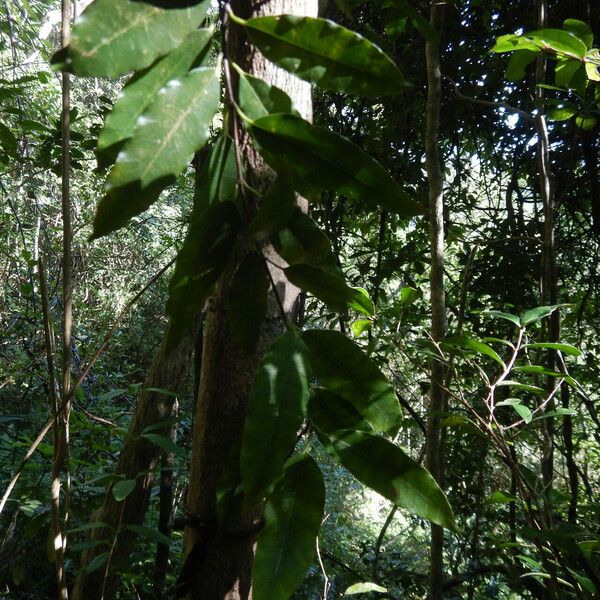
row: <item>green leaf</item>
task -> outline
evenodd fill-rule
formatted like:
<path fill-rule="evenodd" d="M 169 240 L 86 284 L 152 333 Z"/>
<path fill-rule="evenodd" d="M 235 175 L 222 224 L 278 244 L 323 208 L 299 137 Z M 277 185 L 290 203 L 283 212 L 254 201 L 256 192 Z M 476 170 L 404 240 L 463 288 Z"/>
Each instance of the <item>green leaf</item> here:
<path fill-rule="evenodd" d="M 286 224 L 286 228 L 282 230 L 274 237 L 273 241 L 277 251 L 286 262 L 291 265 L 305 263 L 320 266 L 335 272 L 338 267 L 336 258 L 331 246 L 331 242 L 327 236 L 311 217 L 304 213 L 296 206 L 291 217 Z"/>
<path fill-rule="evenodd" d="M 452 510 L 444 494 L 428 471 L 422 467 L 395 445 L 383 438 L 370 433 L 361 431 L 341 430 L 328 435 L 329 443 L 320 436 L 326 448 L 330 452 L 361 482 L 401 507 L 405 508 L 410 512 L 448 529 L 457 530 Z"/>
<path fill-rule="evenodd" d="M 547 116 L 548 120 L 551 121 L 559 122 L 568 120 L 576 114 L 577 114 L 577 110 L 572 108 L 565 107 L 561 108 L 557 108 L 550 111 Z"/>
<path fill-rule="evenodd" d="M 585 131 L 590 131 L 594 129 L 598 122 L 598 118 L 594 115 L 578 115 L 575 120 L 576 126 Z"/>
<path fill-rule="evenodd" d="M 199 212 L 213 203 L 229 201 L 235 201 L 237 197 L 238 177 L 233 140 L 227 135 L 223 134 L 217 140 L 210 150 L 203 166 L 195 182 L 194 205 L 194 211 Z"/>
<path fill-rule="evenodd" d="M 371 582 L 360 582 L 362 583 L 357 583 L 351 586 L 346 589 L 343 595 L 346 596 L 368 593 L 372 592 L 385 593 L 389 590 L 386 588 Z"/>
<path fill-rule="evenodd" d="M 96 521 L 96 522 L 87 523 L 68 530 L 68 533 L 72 534 L 84 531 L 88 531 L 94 529 L 102 529 L 106 528 L 112 530 L 112 528 L 105 522 L 100 522 Z"/>
<path fill-rule="evenodd" d="M 515 496 L 499 490 L 492 492 L 492 494 L 487 498 L 486 502 L 490 504 L 508 504 L 519 499 Z"/>
<path fill-rule="evenodd" d="M 252 121 L 248 126 L 265 159 L 279 174 L 287 177 L 296 190 L 306 196 L 315 196 L 325 189 L 330 189 L 373 207 L 381 206 L 403 217 L 409 217 L 424 213 L 424 209 L 407 195 L 381 165 L 360 148 L 339 134 L 319 128 L 296 116 L 287 114 L 275 114 Z"/>
<path fill-rule="evenodd" d="M 145 433 L 141 435 L 141 436 L 169 453 L 176 455 L 182 456 L 186 456 L 186 451 L 182 448 L 178 446 L 172 440 L 165 436 L 153 433 Z"/>
<path fill-rule="evenodd" d="M 592 49 L 587 52 L 585 59 L 585 68 L 587 76 L 591 81 L 600 82 L 600 49 Z"/>
<path fill-rule="evenodd" d="M 205 68 L 191 70 L 184 78 L 170 80 L 168 84 L 160 90 L 155 101 L 138 121 L 133 137 L 127 141 L 120 152 L 107 180 L 107 194 L 100 203 L 94 221 L 93 239 L 105 235 L 125 225 L 130 218 L 146 210 L 157 198 L 160 193 L 189 163 L 194 153 L 207 142 L 212 119 L 218 108 L 220 97 L 220 88 L 217 71 Z"/>
<path fill-rule="evenodd" d="M 234 66 L 239 75 L 239 105 L 245 115 L 253 120 L 274 113 L 285 113 L 298 114 L 294 108 L 291 98 L 282 90 L 269 84 L 263 80 L 255 77 L 241 70 L 235 63 Z"/>
<path fill-rule="evenodd" d="M 309 357 L 313 372 L 323 386 L 347 399 L 370 424 L 374 430 L 386 433 L 396 433 L 403 417 L 393 388 L 374 362 L 353 342 L 339 332 L 324 330 L 310 330 L 301 334 L 310 352 Z"/>
<path fill-rule="evenodd" d="M 220 524 L 225 524 L 231 519 L 237 518 L 243 511 L 243 487 L 241 483 L 240 462 L 241 441 L 239 438 L 231 447 L 221 474 L 218 481 L 216 493 L 217 509 Z"/>
<path fill-rule="evenodd" d="M 588 49 L 585 42 L 580 39 L 571 32 L 558 29 L 552 29 L 550 28 L 526 33 L 524 36 L 540 49 L 547 50 L 579 59 L 584 57 Z"/>
<path fill-rule="evenodd" d="M 518 414 L 525 423 L 530 423 L 532 419 L 532 411 L 527 407 L 521 404 L 513 404 L 512 407 Z"/>
<path fill-rule="evenodd" d="M 183 245 L 178 255 L 174 273 L 169 286 L 169 296 L 166 309 L 170 319 L 167 343 L 167 350 L 172 350 L 179 341 L 196 315 L 202 308 L 227 265 L 236 240 L 241 221 L 238 210 L 232 202 L 223 202 L 210 206 L 198 216 L 194 217 Z"/>
<path fill-rule="evenodd" d="M 497 386 L 504 386 L 529 392 L 537 394 L 545 394 L 545 390 L 543 388 L 536 386 L 521 383 L 517 381 L 511 380 L 502 380 Z"/>
<path fill-rule="evenodd" d="M 544 342 L 540 343 L 531 343 L 526 345 L 527 348 L 541 348 L 559 351 L 566 355 L 575 356 L 581 356 L 582 352 L 577 348 L 571 344 L 563 343 L 557 343 Z"/>
<path fill-rule="evenodd" d="M 267 295 L 269 284 L 264 258 L 257 252 L 251 252 L 243 260 L 236 272 L 229 291 L 228 308 L 228 313 L 234 335 L 240 345 L 246 353 L 252 352 L 256 346 L 267 310 Z"/>
<path fill-rule="evenodd" d="M 521 321 L 519 317 L 515 315 L 508 313 L 497 311 L 491 310 L 493 311 L 483 311 L 482 313 L 484 316 L 488 316 L 497 318 L 501 318 L 510 321 L 518 327 L 522 326 L 521 325 Z"/>
<path fill-rule="evenodd" d="M 352 333 L 354 337 L 359 337 L 371 328 L 373 324 L 370 319 L 358 319 L 351 324 Z"/>
<path fill-rule="evenodd" d="M 417 300 L 423 296 L 421 290 L 409 286 L 405 286 L 401 289 L 400 296 L 400 300 L 399 305 L 404 309 L 411 305 Z"/>
<path fill-rule="evenodd" d="M 500 356 L 488 345 L 473 339 L 466 336 L 455 336 L 444 339 L 443 345 L 468 349 L 478 354 L 482 354 L 494 360 L 504 367 L 504 363 Z"/>
<path fill-rule="evenodd" d="M 539 53 L 528 50 L 519 50 L 511 54 L 505 74 L 506 79 L 510 81 L 519 81 L 526 76 L 526 69 L 531 63 L 535 61 Z"/>
<path fill-rule="evenodd" d="M 271 491 L 272 487 L 282 474 L 286 459 L 294 447 L 298 430 L 303 420 L 309 393 L 308 386 L 308 367 L 306 355 L 306 348 L 298 335 L 294 332 L 288 332 L 276 339 L 264 356 L 256 373 L 249 397 L 246 419 L 242 438 L 241 457 L 241 475 L 244 488 L 246 506 L 250 507 L 257 503 Z"/>
<path fill-rule="evenodd" d="M 255 44 L 268 59 L 289 72 L 326 90 L 366 96 L 396 94 L 406 89 L 408 85 L 402 73 L 382 50 L 364 37 L 329 20 L 291 15 L 281 15 L 252 18 L 248 20 L 234 19 L 244 26 Z"/>
<path fill-rule="evenodd" d="M 592 48 L 594 39 L 594 35 L 588 24 L 580 20 L 574 19 L 566 19 L 563 24 L 563 28 L 581 40 L 586 46 L 588 50 Z"/>
<path fill-rule="evenodd" d="M 209 43 L 212 38 L 213 29 L 200 29 L 189 34 L 180 47 L 176 49 L 146 70 L 135 75 L 124 87 L 107 118 L 98 139 L 97 146 L 97 156 L 101 167 L 107 166 L 112 163 L 124 141 L 132 136 L 139 119 L 148 105 L 152 103 L 161 89 L 172 79 L 178 79 L 184 76 L 197 59 L 208 51 Z"/>
<path fill-rule="evenodd" d="M 537 307 L 526 312 L 521 316 L 520 321 L 522 326 L 526 326 L 536 322 L 551 315 L 559 306 L 555 305 L 553 306 L 545 306 Z"/>
<path fill-rule="evenodd" d="M 125 528 L 134 532 L 149 540 L 168 546 L 171 544 L 170 538 L 156 530 L 151 528 L 139 525 L 126 525 Z"/>
<path fill-rule="evenodd" d="M 297 200 L 295 192 L 284 178 L 278 177 L 262 199 L 257 213 L 250 225 L 248 232 L 255 239 L 264 239 L 284 228 L 294 215 L 297 204 Z"/>
<path fill-rule="evenodd" d="M 359 312 L 371 317 L 375 312 L 374 305 L 364 290 L 352 288 L 339 276 L 319 267 L 306 264 L 297 264 L 284 269 L 286 277 L 290 282 L 302 289 L 309 292 L 324 302 L 334 311 L 342 312 L 346 310 L 348 306 Z"/>
<path fill-rule="evenodd" d="M 527 38 L 528 37 L 513 34 L 509 34 L 498 37 L 495 44 L 490 51 L 497 53 L 503 53 L 527 50 L 534 52 L 537 54 L 539 53 L 539 47 Z"/>
<path fill-rule="evenodd" d="M 395 6 L 399 13 L 399 15 L 410 19 L 418 30 L 428 42 L 435 44 L 439 43 L 439 34 L 427 19 L 415 8 L 406 0 L 392 0 L 392 4 Z"/>
<path fill-rule="evenodd" d="M 180 45 L 188 34 L 196 29 L 202 22 L 210 4 L 209 0 L 205 0 L 192 8 L 165 10 L 140 2 L 129 0 L 94 0 L 83 12 L 77 20 L 72 33 L 70 44 L 66 50 L 58 53 L 53 59 L 54 66 L 63 67 L 77 75 L 99 77 L 118 77 L 129 72 L 143 69 L 151 65 L 157 58 L 166 54 Z"/>
<path fill-rule="evenodd" d="M 285 472 L 265 506 L 264 515 L 265 525 L 258 537 L 252 577 L 253 596 L 254 600 L 289 600 L 302 581 L 307 570 L 311 564 L 323 515 L 325 495 L 323 479 L 318 466 L 310 456 L 303 455 L 288 462 Z"/>
<path fill-rule="evenodd" d="M 0 146 L 4 152 L 10 156 L 15 157 L 18 155 L 18 144 L 17 139 L 13 132 L 8 126 L 1 122 L 0 123 Z"/>
<path fill-rule="evenodd" d="M 109 552 L 104 552 L 95 556 L 88 564 L 84 566 L 83 570 L 87 573 L 92 573 L 98 570 L 103 567 L 106 562 L 108 558 Z"/>
<path fill-rule="evenodd" d="M 339 430 L 350 430 L 373 431 L 372 427 L 352 405 L 344 398 L 325 389 L 317 389 L 312 394 L 308 404 L 308 415 L 312 423 L 318 430 L 327 435 Z"/>
<path fill-rule="evenodd" d="M 119 502 L 123 501 L 126 498 L 133 492 L 136 486 L 136 479 L 129 479 L 127 480 L 121 480 L 114 484 L 112 491 L 114 498 Z"/>
<path fill-rule="evenodd" d="M 555 69 L 555 83 L 558 88 L 567 89 L 572 88 L 572 82 L 580 70 L 584 69 L 584 68 L 580 61 L 568 58 L 564 58 L 557 61 Z"/>

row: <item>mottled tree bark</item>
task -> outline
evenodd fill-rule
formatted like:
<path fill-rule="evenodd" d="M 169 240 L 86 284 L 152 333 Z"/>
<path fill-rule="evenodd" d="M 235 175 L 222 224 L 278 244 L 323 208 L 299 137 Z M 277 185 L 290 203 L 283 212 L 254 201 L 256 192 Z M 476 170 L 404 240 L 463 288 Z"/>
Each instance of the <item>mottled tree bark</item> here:
<path fill-rule="evenodd" d="M 117 502 L 112 493 L 112 486 L 108 487 L 102 506 L 92 515 L 91 522 L 105 522 L 116 530 L 120 529 L 111 560 L 111 573 L 115 573 L 122 564 L 127 564 L 135 534 L 122 528 L 127 524 L 142 524 L 148 507 L 151 489 L 154 483 L 153 470 L 159 462 L 161 450 L 157 445 L 140 436 L 146 427 L 165 421 L 174 416 L 177 403 L 175 396 L 147 390 L 148 388 L 166 390 L 179 394 L 184 391 L 191 366 L 191 355 L 194 333 L 191 329 L 176 350 L 165 356 L 163 341 L 147 376 L 129 428 L 129 434 L 121 451 L 116 473 L 124 479 L 137 479 L 137 487 L 123 502 Z M 107 551 L 104 545 L 84 552 L 73 591 L 73 599 L 78 600 L 93 600 L 101 598 L 105 571 L 102 569 L 86 574 L 84 568 L 98 553 Z M 92 529 L 90 539 L 111 539 L 111 533 L 106 529 Z M 112 598 L 114 579 L 109 572 L 105 594 L 106 599 Z M 171 427 L 167 426 L 162 430 L 152 431 L 157 434 L 168 435 Z M 138 477 L 141 472 L 145 474 Z"/>
<path fill-rule="evenodd" d="M 216 522 L 216 486 L 231 447 L 239 441 L 242 431 L 248 394 L 260 358 L 273 339 L 283 331 L 283 317 L 273 293 L 269 299 L 268 313 L 255 352 L 247 354 L 237 344 L 231 330 L 227 313 L 227 302 L 231 279 L 248 246 L 243 234 L 228 272 L 224 274 L 207 306 L 201 376 L 197 401 L 187 509 L 194 521 L 208 524 Z M 201 529 L 187 525 L 185 533 L 186 566 L 184 583 L 189 599 L 232 600 L 248 600 L 251 596 L 251 571 L 255 538 L 253 534 L 229 535 L 210 526 Z M 270 64 L 247 40 L 240 29 L 232 26 L 229 57 L 249 73 L 283 89 L 292 97 L 296 107 L 304 117 L 311 118 L 311 87 Z M 232 3 L 234 12 L 245 18 L 255 15 L 291 13 L 317 16 L 317 0 L 254 0 L 250 2 L 240 0 Z M 265 190 L 274 176 L 250 145 L 248 140 L 242 136 L 240 146 L 241 157 L 248 171 L 247 177 L 255 189 Z M 299 290 L 288 283 L 280 269 L 273 268 L 270 273 L 286 314 L 291 316 L 297 305 Z M 238 522 L 227 524 L 227 529 L 242 532 L 251 530 L 253 515 L 247 515 Z M 269 246 L 262 251 L 279 265 L 282 261 Z"/>

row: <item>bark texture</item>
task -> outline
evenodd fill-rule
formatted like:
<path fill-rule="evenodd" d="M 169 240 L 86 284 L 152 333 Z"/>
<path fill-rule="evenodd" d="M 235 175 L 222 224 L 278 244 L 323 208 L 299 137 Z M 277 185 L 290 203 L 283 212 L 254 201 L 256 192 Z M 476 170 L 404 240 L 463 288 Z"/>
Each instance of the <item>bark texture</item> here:
<path fill-rule="evenodd" d="M 127 524 L 142 524 L 146 513 L 154 480 L 153 470 L 160 460 L 161 448 L 140 436 L 146 427 L 166 420 L 175 415 L 178 402 L 174 396 L 142 390 L 129 429 L 129 434 L 120 454 L 116 473 L 124 479 L 137 479 L 137 487 L 123 502 L 117 502 L 112 493 L 112 485 L 108 489 L 102 505 L 91 517 L 90 522 L 105 522 L 119 532 L 111 559 L 111 572 L 115 572 L 121 564 L 127 564 L 135 534 L 122 528 Z M 178 395 L 184 391 L 190 368 L 194 334 L 192 327 L 177 349 L 168 356 L 164 356 L 163 343 L 159 348 L 144 384 L 144 390 L 155 388 L 169 390 Z M 84 552 L 73 591 L 73 600 L 93 600 L 101 598 L 105 573 L 104 568 L 87 574 L 83 569 L 98 553 L 106 551 L 105 545 Z M 93 529 L 89 539 L 111 539 L 111 533 L 105 529 Z M 105 593 L 107 599 L 113 597 L 113 578 L 109 573 Z M 152 432 L 168 436 L 170 428 L 166 426 L 164 431 L 158 430 Z M 142 476 L 138 477 L 139 472 L 147 472 Z"/>
<path fill-rule="evenodd" d="M 248 394 L 257 366 L 264 351 L 283 329 L 283 319 L 273 293 L 270 298 L 268 312 L 256 350 L 248 355 L 238 345 L 231 330 L 226 310 L 231 278 L 246 249 L 243 238 L 229 271 L 223 276 L 207 306 L 205 326 L 201 376 L 196 407 L 195 425 L 187 504 L 188 515 L 196 523 L 204 523 L 207 527 L 187 526 L 185 532 L 186 563 L 182 583 L 189 599 L 232 600 L 248 600 L 251 596 L 251 573 L 255 535 L 249 532 L 252 527 L 253 515 L 248 515 L 237 523 L 228 523 L 227 531 L 216 531 L 216 487 L 229 451 L 241 437 Z M 306 119 L 312 114 L 310 86 L 270 64 L 249 42 L 239 28 L 232 28 L 230 58 L 251 74 L 283 89 L 292 97 L 296 107 Z M 317 0 L 256 0 L 232 2 L 234 12 L 241 17 L 287 13 L 317 16 Z M 255 190 L 265 190 L 274 176 L 243 136 L 240 151 L 248 172 L 247 176 Z M 281 269 L 272 268 L 271 275 L 285 312 L 291 316 L 297 305 L 299 291 L 284 278 Z M 271 247 L 262 250 L 273 262 L 283 263 Z"/>

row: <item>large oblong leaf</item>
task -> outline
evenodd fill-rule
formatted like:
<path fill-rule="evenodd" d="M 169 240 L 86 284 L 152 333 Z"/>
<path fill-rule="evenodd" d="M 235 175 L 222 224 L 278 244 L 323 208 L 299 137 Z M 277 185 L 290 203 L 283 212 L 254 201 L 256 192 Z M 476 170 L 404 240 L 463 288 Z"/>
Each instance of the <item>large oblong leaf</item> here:
<path fill-rule="evenodd" d="M 174 273 L 169 286 L 169 296 L 166 307 L 170 320 L 166 346 L 168 353 L 175 347 L 195 316 L 202 308 L 228 263 L 241 223 L 239 212 L 233 202 L 222 202 L 210 206 L 200 215 L 193 219 L 183 245 L 178 254 Z"/>
<path fill-rule="evenodd" d="M 300 456 L 289 461 L 284 474 L 265 506 L 264 515 L 265 525 L 258 537 L 252 577 L 253 595 L 254 600 L 289 600 L 301 583 L 306 571 L 311 564 L 323 515 L 325 495 L 323 479 L 319 468 L 311 456 Z"/>
<path fill-rule="evenodd" d="M 235 19 L 246 28 L 255 44 L 267 58 L 279 66 L 306 81 L 313 83 L 326 90 L 363 95 L 385 95 L 398 93 L 409 87 L 402 73 L 385 53 L 371 42 L 357 33 L 326 19 L 288 15 L 254 17 L 248 20 Z"/>
<path fill-rule="evenodd" d="M 128 0 L 95 0 L 83 12 L 76 22 L 68 48 L 55 58 L 64 61 L 66 68 L 77 75 L 101 77 L 118 77 L 132 71 L 144 69 L 149 66 L 159 57 L 178 47 L 188 34 L 201 24 L 210 4 L 209 0 L 205 0 L 191 8 L 165 10 L 145 3 Z"/>
<path fill-rule="evenodd" d="M 160 89 L 167 84 L 169 80 L 183 77 L 199 56 L 207 50 L 213 34 L 213 29 L 200 29 L 189 34 L 180 47 L 158 61 L 148 69 L 135 75 L 124 87 L 107 118 L 98 139 L 97 146 L 97 152 L 101 165 L 111 162 L 116 154 L 121 143 L 132 135 L 138 120 L 148 105 L 152 103 Z"/>
<path fill-rule="evenodd" d="M 312 423 L 318 430 L 327 435 L 339 430 L 348 430 L 373 431 L 372 427 L 350 403 L 344 398 L 326 389 L 317 389 L 312 394 L 308 404 L 308 416 Z"/>
<path fill-rule="evenodd" d="M 294 332 L 288 332 L 277 338 L 266 353 L 256 373 L 250 393 L 245 424 L 242 438 L 241 461 L 241 473 L 246 505 L 251 506 L 260 501 L 270 490 L 282 473 L 286 459 L 293 449 L 298 430 L 303 420 L 309 394 L 308 385 L 308 367 L 305 347 L 300 337 Z"/>
<path fill-rule="evenodd" d="M 216 69 L 200 68 L 191 71 L 182 78 L 170 80 L 159 92 L 156 99 L 145 114 L 139 118 L 132 138 L 125 143 L 107 179 L 107 193 L 100 203 L 94 221 L 93 239 L 125 226 L 129 219 L 145 210 L 155 201 L 162 190 L 187 166 L 195 151 L 199 150 L 208 140 L 210 123 L 219 106 L 220 87 Z"/>
<path fill-rule="evenodd" d="M 339 332 L 326 330 L 310 330 L 303 332 L 302 337 L 310 352 L 309 357 L 313 373 L 323 386 L 347 399 L 376 431 L 387 433 L 395 433 L 398 429 L 403 416 L 393 388 L 374 362 L 353 342 Z"/>
<path fill-rule="evenodd" d="M 448 529 L 457 529 L 452 510 L 446 497 L 429 472 L 418 464 L 401 449 L 382 437 L 364 431 L 338 430 L 320 438 L 327 450 L 331 453 L 361 482 L 396 504 L 419 516 Z"/>
<path fill-rule="evenodd" d="M 415 216 L 424 212 L 422 207 L 408 196 L 382 166 L 359 147 L 339 134 L 317 127 L 296 116 L 288 114 L 274 114 L 252 121 L 248 126 L 266 161 L 280 174 L 286 176 L 299 192 L 307 196 L 315 196 L 326 188 L 373 206 L 381 206 L 404 217 Z"/>

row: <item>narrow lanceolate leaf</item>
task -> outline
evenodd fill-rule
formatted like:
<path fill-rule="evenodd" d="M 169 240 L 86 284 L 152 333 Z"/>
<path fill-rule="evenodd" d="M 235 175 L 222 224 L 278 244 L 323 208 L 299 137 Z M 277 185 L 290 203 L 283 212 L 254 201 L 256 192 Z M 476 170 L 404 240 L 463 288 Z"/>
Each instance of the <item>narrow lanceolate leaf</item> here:
<path fill-rule="evenodd" d="M 253 120 L 274 113 L 288 113 L 297 114 L 290 97 L 282 90 L 269 84 L 263 80 L 244 72 L 236 65 L 234 65 L 239 75 L 239 104 L 241 109 L 246 116 Z"/>
<path fill-rule="evenodd" d="M 95 0 L 83 12 L 75 24 L 69 47 L 54 58 L 55 64 L 62 61 L 66 69 L 79 75 L 101 77 L 118 77 L 129 72 L 143 69 L 151 65 L 157 58 L 166 54 L 181 44 L 185 37 L 202 23 L 210 4 L 210 0 L 205 0 L 190 8 L 166 10 L 143 2 L 128 0 Z"/>
<path fill-rule="evenodd" d="M 323 479 L 318 466 L 310 456 L 300 456 L 289 461 L 284 474 L 265 506 L 264 515 L 265 525 L 258 537 L 252 577 L 253 595 L 254 600 L 289 600 L 302 581 L 306 571 L 312 563 L 317 537 L 323 516 L 325 495 Z"/>
<path fill-rule="evenodd" d="M 199 150 L 208 140 L 210 123 L 218 108 L 220 88 L 215 69 L 199 68 L 191 71 L 181 79 L 172 79 L 158 93 L 156 99 L 145 113 L 139 118 L 132 138 L 125 143 L 107 180 L 107 193 L 100 203 L 94 221 L 93 238 L 105 235 L 125 225 L 129 219 L 147 209 L 158 197 L 161 191 L 187 166 L 195 151 Z"/>
<path fill-rule="evenodd" d="M 485 355 L 499 363 L 502 367 L 506 367 L 503 361 L 496 351 L 494 350 L 488 345 L 484 343 L 466 336 L 453 336 L 445 339 L 443 342 L 444 346 L 468 349 L 478 354 Z"/>
<path fill-rule="evenodd" d="M 324 330 L 308 330 L 301 335 L 309 350 L 310 363 L 314 374 L 323 386 L 348 400 L 369 424 L 377 431 L 394 434 L 399 428 L 402 418 L 400 406 L 392 386 L 371 359 L 353 342 L 339 332 Z"/>
<path fill-rule="evenodd" d="M 562 352 L 564 354 L 572 356 L 581 356 L 582 352 L 576 347 L 570 344 L 564 343 L 539 342 L 541 343 L 533 343 L 527 344 L 526 348 L 540 348 L 554 350 Z"/>
<path fill-rule="evenodd" d="M 331 453 L 361 482 L 396 504 L 414 514 L 427 519 L 443 527 L 456 530 L 453 513 L 447 499 L 429 472 L 413 460 L 401 449 L 385 439 L 371 433 L 360 431 L 342 430 L 320 437 L 327 450 Z"/>
<path fill-rule="evenodd" d="M 154 101 L 158 92 L 172 79 L 182 78 L 194 63 L 204 55 L 208 49 L 213 33 L 212 29 L 200 29 L 189 34 L 180 47 L 158 61 L 148 69 L 135 75 L 125 86 L 107 117 L 97 143 L 97 153 L 100 166 L 106 166 L 113 161 L 122 143 L 132 135 L 139 118 L 147 107 Z"/>
<path fill-rule="evenodd" d="M 279 174 L 287 177 L 296 190 L 307 196 L 316 196 L 324 189 L 329 189 L 362 202 L 371 207 L 381 206 L 390 211 L 405 217 L 413 216 L 423 213 L 423 208 L 408 196 L 382 166 L 359 147 L 339 134 L 319 128 L 296 116 L 287 114 L 273 114 L 256 120 L 249 124 L 249 128 L 265 159 Z"/>
<path fill-rule="evenodd" d="M 254 349 L 259 338 L 261 327 L 267 311 L 267 295 L 269 284 L 263 257 L 258 252 L 251 252 L 244 259 L 238 268 L 233 279 L 229 295 L 228 312 L 234 335 L 241 346 L 248 353 Z"/>
<path fill-rule="evenodd" d="M 308 416 L 311 422 L 318 430 L 327 435 L 340 430 L 348 430 L 373 431 L 372 427 L 350 403 L 344 398 L 325 389 L 318 389 L 313 392 L 308 404 Z"/>
<path fill-rule="evenodd" d="M 291 73 L 326 90 L 367 96 L 396 94 L 404 90 L 408 85 L 401 72 L 384 52 L 367 39 L 354 32 L 328 20 L 290 15 L 280 15 L 254 18 L 245 21 L 239 18 L 235 20 L 246 28 L 255 44 L 267 58 Z"/>
<path fill-rule="evenodd" d="M 171 351 L 179 341 L 195 316 L 202 308 L 228 263 L 239 229 L 241 221 L 238 210 L 232 202 L 223 202 L 209 206 L 201 215 L 194 217 L 184 243 L 178 255 L 174 274 L 169 285 L 169 297 L 167 303 L 167 313 L 170 318 L 167 345 L 167 351 Z"/>
<path fill-rule="evenodd" d="M 284 270 L 287 278 L 290 282 L 304 290 L 309 292 L 327 304 L 332 310 L 342 312 L 349 307 L 368 316 L 372 316 L 375 312 L 373 303 L 366 292 L 361 288 L 353 288 L 347 285 L 343 278 L 317 266 L 305 264 L 298 264 L 289 267 Z"/>
<path fill-rule="evenodd" d="M 254 505 L 270 492 L 273 486 L 282 474 L 285 462 L 294 446 L 298 430 L 303 420 L 309 393 L 308 388 L 308 368 L 305 347 L 300 337 L 294 332 L 288 332 L 278 338 L 267 351 L 257 371 L 250 393 L 246 419 L 242 439 L 241 462 L 241 473 L 244 489 L 246 506 Z"/>

